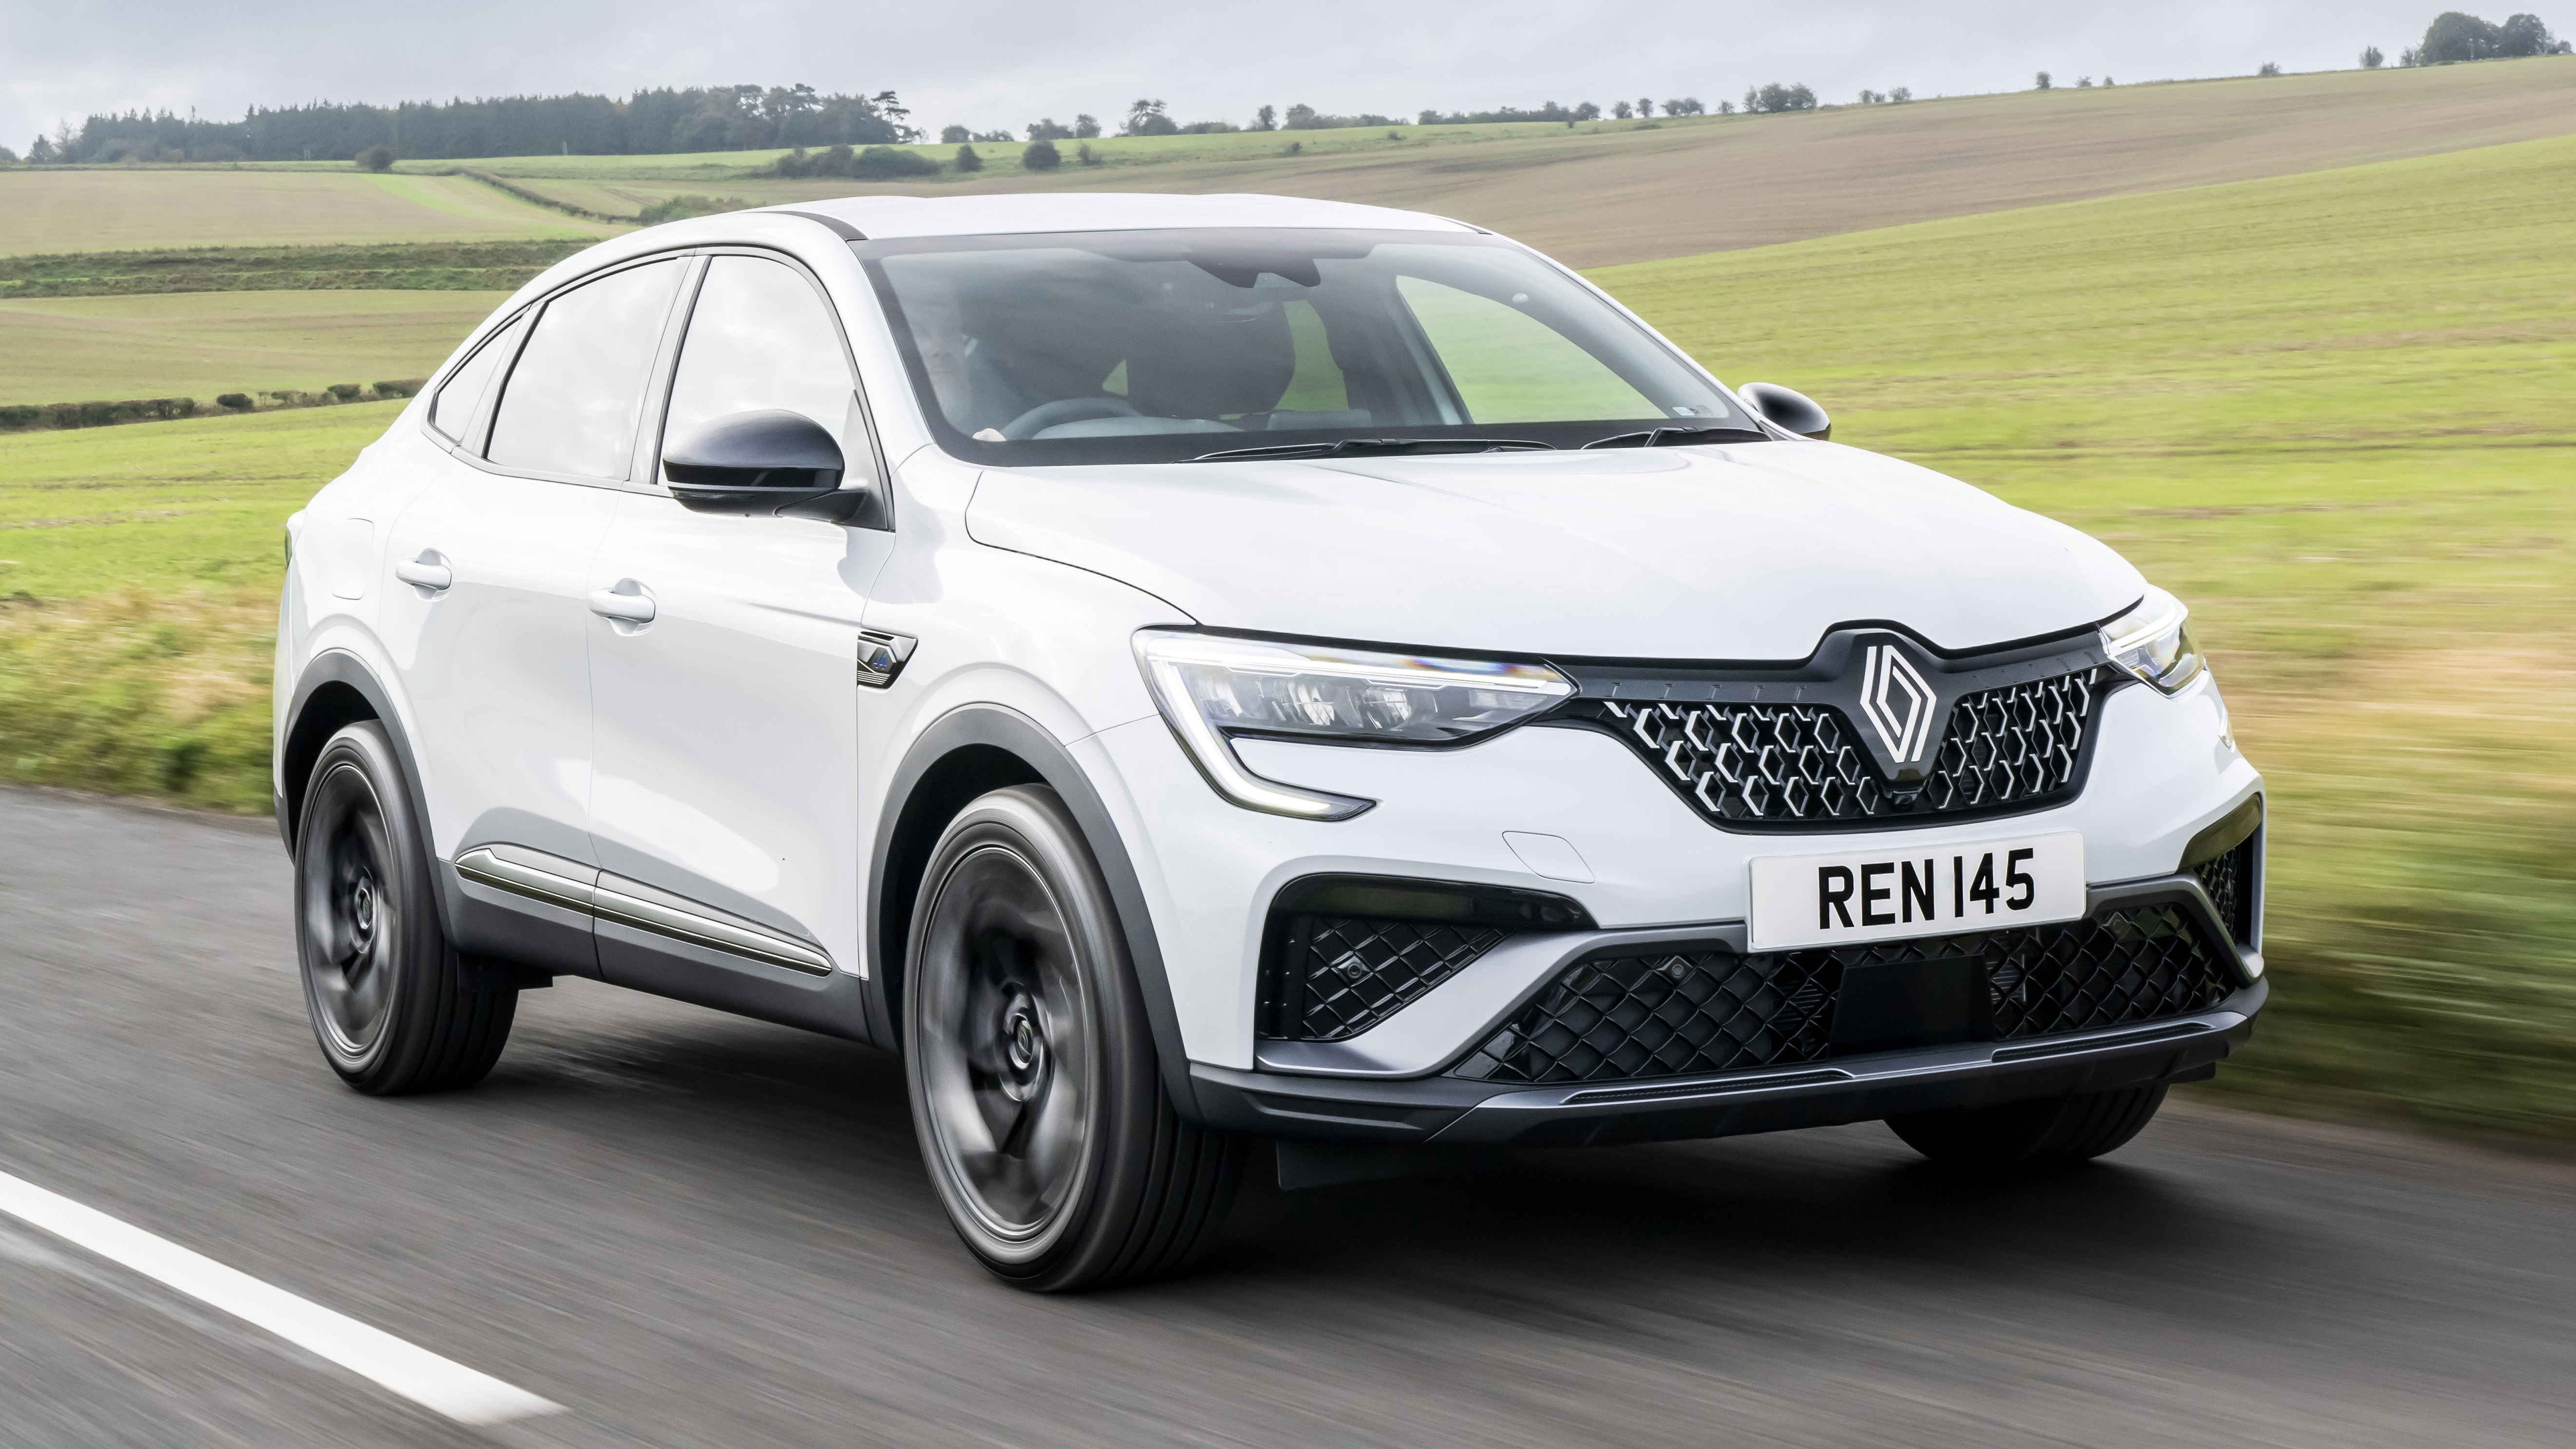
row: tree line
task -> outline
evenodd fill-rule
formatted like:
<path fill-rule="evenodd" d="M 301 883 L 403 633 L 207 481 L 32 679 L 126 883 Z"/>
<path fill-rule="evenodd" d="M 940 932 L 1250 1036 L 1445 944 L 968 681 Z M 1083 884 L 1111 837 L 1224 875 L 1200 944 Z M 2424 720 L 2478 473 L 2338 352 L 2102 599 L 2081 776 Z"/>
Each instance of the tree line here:
<path fill-rule="evenodd" d="M 806 146 L 894 144 L 921 139 L 894 91 L 860 94 L 820 94 L 810 86 L 734 85 L 638 90 L 623 101 L 602 95 L 523 96 L 381 106 L 319 102 L 284 108 L 253 107 L 240 122 L 215 121 L 163 111 L 95 115 L 33 143 L 28 159 L 35 162 L 196 161 L 347 159 L 377 146 L 406 159 L 450 159 L 539 154 L 661 154 Z"/>
<path fill-rule="evenodd" d="M 894 92 L 827 94 L 799 86 L 741 85 L 637 90 L 624 100 L 584 93 L 373 105 L 320 102 L 281 108 L 254 107 L 239 121 L 217 121 L 169 112 L 97 113 L 35 141 L 26 159 L 31 163 L 198 162 L 352 159 L 380 171 L 397 159 L 435 160 L 546 154 L 629 155 L 784 149 L 817 153 L 780 160 L 784 174 L 889 178 L 914 172 L 879 149 L 927 139 Z M 1161 99 L 1138 98 L 1109 134 L 1143 136 L 1534 122 L 1562 124 L 1735 113 L 1738 103 L 1682 97 L 1591 102 L 1448 112 L 1426 108 L 1407 120 L 1373 112 L 1333 114 L 1305 104 L 1260 106 L 1248 125 L 1219 120 L 1180 122 Z M 1813 109 L 1820 101 L 1804 84 L 1771 83 L 1747 89 L 1740 110 L 1756 114 Z M 1027 142 L 1088 141 L 1107 129 L 1091 114 L 1078 114 L 1069 125 L 1044 117 L 1023 127 Z M 1010 143 L 1022 139 L 1006 129 L 983 131 L 952 124 L 939 132 L 943 144 Z M 1910 90 L 1861 91 L 1862 104 L 1910 101 Z M 18 159 L 0 147 L 0 164 Z"/>

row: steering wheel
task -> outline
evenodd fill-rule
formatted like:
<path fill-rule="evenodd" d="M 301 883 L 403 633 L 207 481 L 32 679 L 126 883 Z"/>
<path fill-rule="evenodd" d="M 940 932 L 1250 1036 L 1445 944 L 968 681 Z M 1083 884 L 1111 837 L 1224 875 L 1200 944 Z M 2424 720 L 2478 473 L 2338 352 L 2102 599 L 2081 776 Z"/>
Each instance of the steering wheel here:
<path fill-rule="evenodd" d="M 1007 440 L 1028 440 L 1046 428 L 1065 423 L 1111 417 L 1140 416 L 1140 410 L 1124 400 L 1112 397 L 1059 399 L 1042 404 L 1022 414 L 999 430 Z"/>

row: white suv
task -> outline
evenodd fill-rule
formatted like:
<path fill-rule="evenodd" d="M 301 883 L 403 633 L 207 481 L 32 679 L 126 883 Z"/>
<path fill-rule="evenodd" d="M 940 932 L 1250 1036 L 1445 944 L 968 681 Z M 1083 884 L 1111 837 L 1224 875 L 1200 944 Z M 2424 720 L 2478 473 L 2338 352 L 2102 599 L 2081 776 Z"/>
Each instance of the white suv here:
<path fill-rule="evenodd" d="M 386 434 L 293 519 L 276 676 L 278 815 L 296 861 L 303 983 L 328 1061 L 363 1092 L 470 1083 L 501 1051 L 518 989 L 574 973 L 900 1050 L 929 1174 L 965 1242 L 996 1275 L 1034 1289 L 1098 1285 L 1173 1268 L 1219 1223 L 1251 1141 L 1269 1139 L 1288 1186 L 1400 1171 L 1456 1148 L 1699 1137 L 1880 1118 L 1932 1158 L 1991 1169 L 2098 1155 L 2244 1039 L 2261 1004 L 2262 793 L 2176 603 L 2099 542 L 1933 472 L 1825 441 L 1824 413 L 1786 388 L 1729 389 L 1578 275 L 1480 228 L 1419 214 L 1273 197 L 1094 196 L 854 199 L 654 226 L 561 262 L 494 314 Z"/>

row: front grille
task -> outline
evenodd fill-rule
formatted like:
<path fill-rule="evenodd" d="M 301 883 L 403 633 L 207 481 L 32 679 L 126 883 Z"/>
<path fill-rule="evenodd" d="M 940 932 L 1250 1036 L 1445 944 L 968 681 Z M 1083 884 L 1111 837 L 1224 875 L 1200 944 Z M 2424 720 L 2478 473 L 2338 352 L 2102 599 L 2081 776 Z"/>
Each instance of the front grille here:
<path fill-rule="evenodd" d="M 2056 804 L 2078 793 L 2087 756 L 2084 746 L 2096 701 L 2119 676 L 2107 666 L 2093 666 L 2062 675 L 1965 694 L 1952 706 L 1933 767 L 1920 783 L 1900 785 L 1881 776 L 1849 719 L 1835 706 L 1784 703 L 1588 701 L 1577 708 L 1627 741 L 1707 818 L 1731 827 L 1796 829 L 1867 820 L 1905 820 L 2029 810 Z"/>
<path fill-rule="evenodd" d="M 1416 999 L 1501 943 L 1509 933 L 1491 926 L 1302 914 L 1291 917 L 1272 969 L 1263 973 L 1260 1034 L 1269 1038 L 1335 1041 L 1357 1034 Z"/>
<path fill-rule="evenodd" d="M 2253 939 L 2253 907 L 2254 841 L 2251 837 L 2218 856 L 2192 867 L 2234 941 L 2250 946 Z"/>
<path fill-rule="evenodd" d="M 1976 1021 L 1950 1040 L 2012 1040 L 2153 1021 L 2209 1008 L 2229 990 L 2225 966 L 2179 905 L 2153 904 L 2108 910 L 2088 921 L 1860 946 L 1745 955 L 1714 945 L 1585 959 L 1570 967 L 1449 1074 L 1489 1082 L 1540 1084 L 1579 1083 L 1726 1072 L 1817 1061 L 1837 1055 L 1835 1010 L 1850 973 L 1881 968 L 1975 969 L 1984 986 Z"/>

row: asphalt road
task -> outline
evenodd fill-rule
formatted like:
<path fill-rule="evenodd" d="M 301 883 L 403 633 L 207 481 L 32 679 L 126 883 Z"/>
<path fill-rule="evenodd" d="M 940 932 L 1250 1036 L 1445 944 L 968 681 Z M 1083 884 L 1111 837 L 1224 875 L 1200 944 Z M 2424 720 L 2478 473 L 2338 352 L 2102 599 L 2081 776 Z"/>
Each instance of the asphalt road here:
<path fill-rule="evenodd" d="M 2183 1106 L 2106 1164 L 2046 1180 L 1985 1187 L 1937 1177 L 1877 1125 L 1708 1144 L 1528 1155 L 1479 1172 L 1293 1194 L 1249 1192 L 1217 1254 L 1186 1280 L 1091 1298 L 1034 1299 L 987 1282 L 951 1238 L 919 1168 L 894 1063 L 873 1051 L 576 981 L 524 996 L 516 1037 L 486 1084 L 451 1096 L 378 1102 L 339 1087 L 312 1043 L 293 980 L 284 858 L 272 832 L 41 795 L 0 791 L 0 1168 L 566 1406 L 567 1413 L 471 1431 L 110 1261 L 0 1215 L 0 1445 L 35 1446 L 782 1445 L 1663 1445 L 2568 1444 L 2576 1429 L 2576 1169 Z"/>

